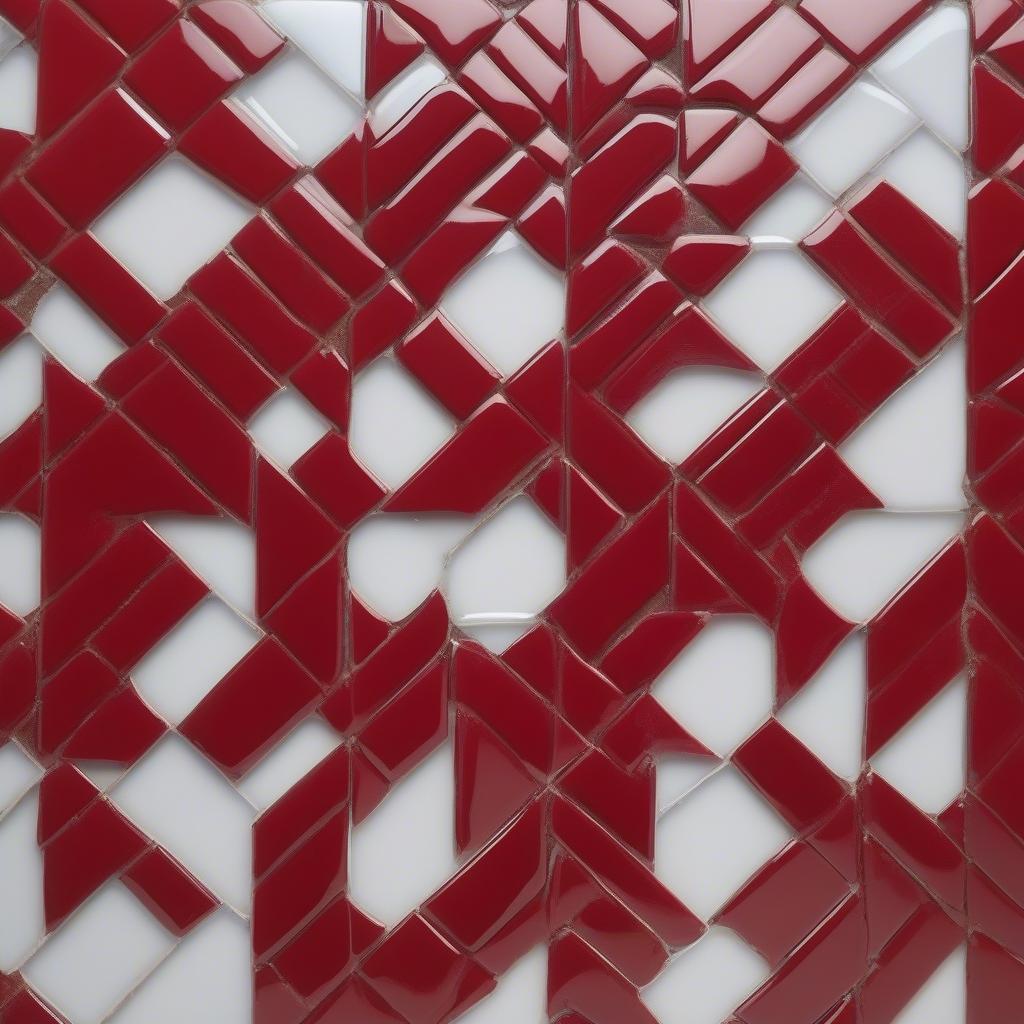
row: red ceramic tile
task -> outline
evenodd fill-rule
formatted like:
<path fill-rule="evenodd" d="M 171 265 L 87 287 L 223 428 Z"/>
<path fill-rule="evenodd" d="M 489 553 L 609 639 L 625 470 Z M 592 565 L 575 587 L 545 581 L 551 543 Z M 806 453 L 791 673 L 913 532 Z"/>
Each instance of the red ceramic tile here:
<path fill-rule="evenodd" d="M 786 151 L 757 123 L 747 119 L 686 179 L 689 190 L 729 227 L 735 230 L 796 173 L 797 167 Z"/>
<path fill-rule="evenodd" d="M 181 725 L 182 732 L 225 771 L 238 777 L 271 745 L 302 717 L 320 692 L 311 677 L 273 640 L 266 640 L 260 645 L 211 691 Z M 226 730 L 223 725 L 230 721 L 233 728 Z"/>
<path fill-rule="evenodd" d="M 193 374 L 206 384 L 218 400 L 241 420 L 247 420 L 277 388 L 277 384 L 242 347 L 195 303 L 190 302 L 180 306 L 161 327 L 159 337 Z"/>
<path fill-rule="evenodd" d="M 878 316 L 889 329 L 919 356 L 926 355 L 951 332 L 953 324 L 949 317 L 908 281 L 890 264 L 881 259 L 862 236 L 842 214 L 835 212 L 801 244 L 827 272 L 846 288 L 862 307 Z"/>
<path fill-rule="evenodd" d="M 177 22 L 161 35 L 133 64 L 125 79 L 127 84 L 153 109 L 165 124 L 177 130 L 183 129 L 221 95 L 243 76 L 241 70 L 195 25 L 182 20 Z"/>
<path fill-rule="evenodd" d="M 84 228 L 163 154 L 169 139 L 167 132 L 147 116 L 124 91 L 115 89 L 110 91 L 92 106 L 69 130 L 53 140 L 40 154 L 27 173 L 28 180 L 74 228 Z"/>
<path fill-rule="evenodd" d="M 98 21 L 125 50 L 134 51 L 157 31 L 178 14 L 177 0 L 141 0 L 127 9 L 114 0 L 84 0 L 81 6 Z"/>
<path fill-rule="evenodd" d="M 441 314 L 435 314 L 407 336 L 397 349 L 397 355 L 405 366 L 453 413 L 460 418 L 466 418 L 480 403 L 498 382 L 498 374 L 465 340 Z"/>
<path fill-rule="evenodd" d="M 122 876 L 125 883 L 168 929 L 179 935 L 185 934 L 207 914 L 217 906 L 217 900 L 199 883 L 185 872 L 163 849 L 153 848 L 145 854 Z"/>
<path fill-rule="evenodd" d="M 319 333 L 327 333 L 349 310 L 349 304 L 316 267 L 264 218 L 256 217 L 232 241 L 233 248 L 246 263 L 271 289 L 297 318 Z"/>
<path fill-rule="evenodd" d="M 43 8 L 38 29 L 40 61 L 37 107 L 37 132 L 46 138 L 64 125 L 95 98 L 119 73 L 126 58 L 121 49 L 92 26 L 67 3 L 49 3 Z"/>
<path fill-rule="evenodd" d="M 244 343 L 273 370 L 282 373 L 290 369 L 317 344 L 315 336 L 295 321 L 237 262 L 226 255 L 221 255 L 191 279 L 190 288 L 217 316 L 239 336 Z"/>
<path fill-rule="evenodd" d="M 239 107 L 223 102 L 212 107 L 180 137 L 179 148 L 185 155 L 245 197 L 255 202 L 264 202 L 292 177 L 297 165 L 265 131 L 260 129 Z"/>

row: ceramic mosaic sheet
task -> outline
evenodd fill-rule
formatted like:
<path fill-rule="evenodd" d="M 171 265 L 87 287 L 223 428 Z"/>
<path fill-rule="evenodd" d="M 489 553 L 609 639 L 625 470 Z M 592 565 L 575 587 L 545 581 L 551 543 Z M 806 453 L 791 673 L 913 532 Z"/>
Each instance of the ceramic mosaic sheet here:
<path fill-rule="evenodd" d="M 102 0 L 0 0 L 0 1022 L 12 1024 L 1012 1024 L 1024 1017 L 1024 9 L 1018 0 Z"/>

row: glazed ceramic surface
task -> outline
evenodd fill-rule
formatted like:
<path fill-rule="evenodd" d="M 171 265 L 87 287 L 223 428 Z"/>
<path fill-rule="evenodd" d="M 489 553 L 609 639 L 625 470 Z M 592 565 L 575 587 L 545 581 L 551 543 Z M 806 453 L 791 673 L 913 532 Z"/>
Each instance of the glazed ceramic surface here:
<path fill-rule="evenodd" d="M 40 1024 L 1016 1024 L 1024 1012 L 1024 3 L 1009 0 L 0 0 L 0 1023 Z"/>

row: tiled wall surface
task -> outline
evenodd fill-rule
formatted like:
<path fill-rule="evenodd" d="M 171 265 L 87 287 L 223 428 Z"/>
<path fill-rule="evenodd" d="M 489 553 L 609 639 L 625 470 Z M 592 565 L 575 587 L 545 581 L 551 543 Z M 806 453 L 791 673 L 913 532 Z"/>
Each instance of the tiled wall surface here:
<path fill-rule="evenodd" d="M 1024 9 L 1018 0 L 250 0 L 0 0 L 0 1023 L 43 1024 L 1013 1024 L 1024 1019 Z"/>

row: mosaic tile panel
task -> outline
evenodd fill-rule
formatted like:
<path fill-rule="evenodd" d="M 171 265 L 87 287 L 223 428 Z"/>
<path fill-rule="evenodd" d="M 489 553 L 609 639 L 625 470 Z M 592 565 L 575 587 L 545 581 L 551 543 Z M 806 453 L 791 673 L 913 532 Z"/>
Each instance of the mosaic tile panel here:
<path fill-rule="evenodd" d="M 1024 390 L 1024 3 L 1002 0 L 0 0 L 0 1023 L 31 1024 L 1008 1024 L 1024 1018 Z"/>

